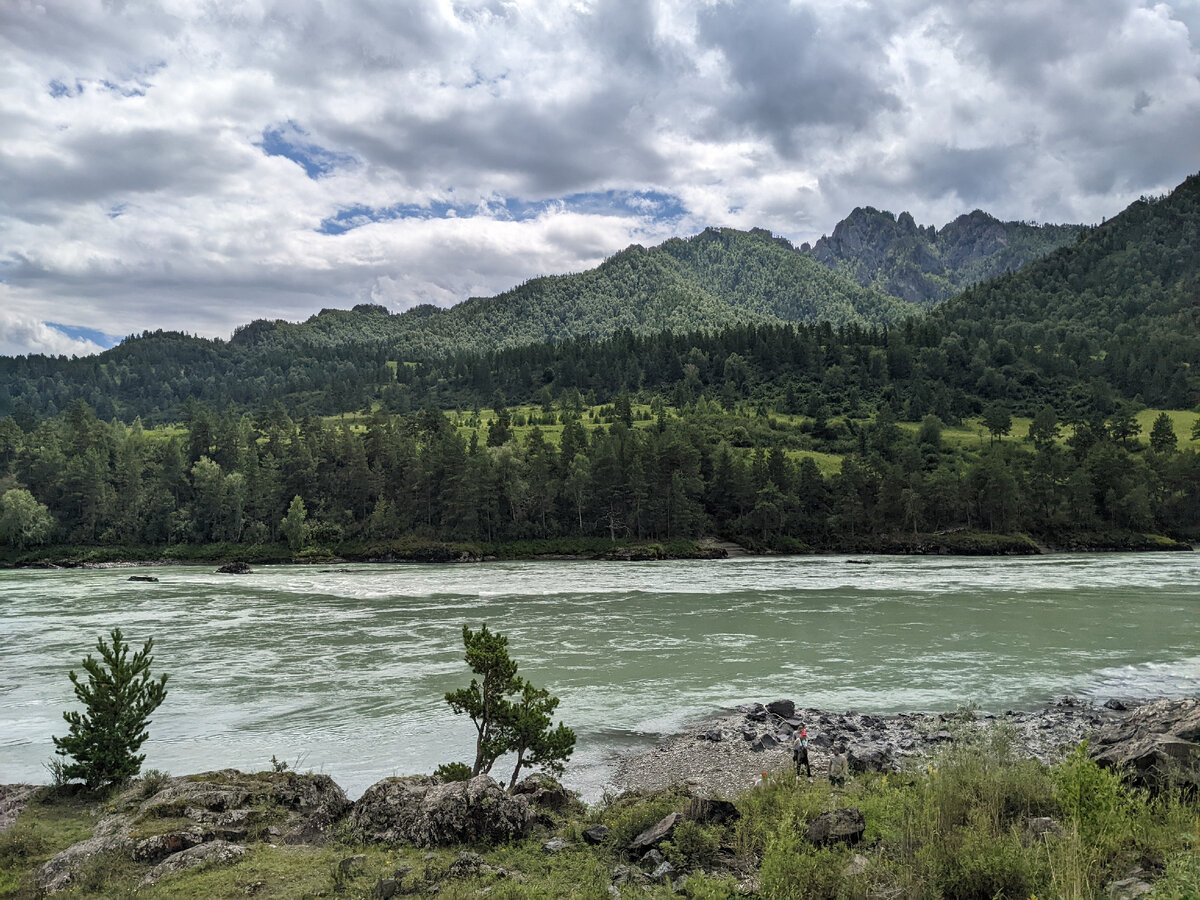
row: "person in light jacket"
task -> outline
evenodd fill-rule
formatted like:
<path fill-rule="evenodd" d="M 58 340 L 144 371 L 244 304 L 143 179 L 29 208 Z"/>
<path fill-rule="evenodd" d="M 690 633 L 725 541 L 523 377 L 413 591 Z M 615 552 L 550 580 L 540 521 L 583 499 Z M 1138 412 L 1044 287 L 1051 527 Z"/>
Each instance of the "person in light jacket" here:
<path fill-rule="evenodd" d="M 829 761 L 829 778 L 832 786 L 841 787 L 845 785 L 849 772 L 848 758 L 845 745 L 837 745 L 835 752 Z"/>

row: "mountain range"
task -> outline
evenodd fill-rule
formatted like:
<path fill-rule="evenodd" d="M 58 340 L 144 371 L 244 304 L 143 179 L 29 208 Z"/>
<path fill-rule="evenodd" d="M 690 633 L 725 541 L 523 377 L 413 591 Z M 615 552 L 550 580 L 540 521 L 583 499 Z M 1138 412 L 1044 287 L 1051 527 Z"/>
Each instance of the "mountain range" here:
<path fill-rule="evenodd" d="M 168 332 L 142 333 L 97 356 L 69 360 L 40 357 L 0 358 L 0 417 L 19 412 L 24 420 L 50 415 L 83 398 L 104 417 L 170 420 L 190 401 L 254 406 L 275 398 L 325 412 L 352 408 L 394 379 L 397 365 L 570 340 L 600 340 L 612 335 L 711 334 L 729 328 L 827 323 L 834 328 L 876 329 L 904 323 L 907 336 L 924 320 L 946 340 L 974 348 L 977 380 L 989 371 L 1003 382 L 982 386 L 980 396 L 1030 396 L 1035 382 L 1099 377 L 1121 394 L 1181 407 L 1194 405 L 1200 370 L 1200 176 L 1193 176 L 1164 198 L 1143 198 L 1098 228 L 1003 223 L 977 210 L 939 229 L 916 226 L 911 217 L 860 208 L 809 249 L 765 232 L 714 228 L 651 248 L 631 245 L 588 272 L 535 279 L 497 296 L 468 300 L 448 310 L 422 306 L 398 315 L 372 305 L 324 311 L 302 323 L 259 320 L 239 328 L 228 342 Z M 973 284 L 957 296 L 937 302 L 946 291 Z M 974 284 L 993 271 L 1005 274 Z"/>
<path fill-rule="evenodd" d="M 425 305 L 396 315 L 379 306 L 361 305 L 351 310 L 325 310 L 302 323 L 259 320 L 237 330 L 234 344 L 288 346 L 383 341 L 394 347 L 399 359 L 438 357 L 450 352 L 484 350 L 581 337 L 599 338 L 627 329 L 640 334 L 718 329 L 737 324 L 815 323 L 889 325 L 914 314 L 913 305 L 940 301 L 960 287 L 1015 269 L 1077 238 L 1081 226 L 1041 226 L 1001 221 L 977 211 L 938 229 L 916 227 L 911 216 L 856 209 L 829 237 L 801 249 L 765 230 L 708 229 L 688 239 L 673 238 L 656 247 L 630 246 L 583 273 L 537 278 L 494 297 L 475 297 L 448 309 Z"/>

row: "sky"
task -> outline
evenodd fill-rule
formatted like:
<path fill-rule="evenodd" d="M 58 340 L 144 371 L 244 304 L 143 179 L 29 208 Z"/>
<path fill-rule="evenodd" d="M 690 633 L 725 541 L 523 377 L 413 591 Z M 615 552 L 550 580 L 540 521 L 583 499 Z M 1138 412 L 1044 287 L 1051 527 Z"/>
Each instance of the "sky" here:
<path fill-rule="evenodd" d="M 1092 223 L 1115 214 L 1139 196 L 1164 193 L 1200 168 L 1200 4 L 1193 0 L 852 0 L 641 0 L 479 0 L 1 0 L 0 5 L 0 354 L 91 354 L 127 335 L 161 328 L 220 338 L 255 318 L 301 320 L 320 310 L 376 302 L 394 311 L 497 293 L 538 275 L 584 270 L 633 242 L 648 245 L 716 226 L 767 228 L 798 243 L 826 234 L 857 205 L 912 213 L 918 223 L 939 225 L 979 207 L 1003 219 Z"/>

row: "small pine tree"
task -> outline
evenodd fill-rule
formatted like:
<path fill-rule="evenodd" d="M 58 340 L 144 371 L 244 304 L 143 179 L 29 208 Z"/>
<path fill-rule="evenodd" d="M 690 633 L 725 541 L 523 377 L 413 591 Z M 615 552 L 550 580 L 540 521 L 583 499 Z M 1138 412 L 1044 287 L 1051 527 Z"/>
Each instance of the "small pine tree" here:
<path fill-rule="evenodd" d="M 1149 440 L 1151 448 L 1157 453 L 1174 453 L 1177 449 L 1177 437 L 1175 433 L 1173 421 L 1168 413 L 1162 412 L 1155 419 L 1152 426 Z"/>
<path fill-rule="evenodd" d="M 509 786 L 515 785 L 521 769 L 535 767 L 559 774 L 574 749 L 575 733 L 562 723 L 551 730 L 551 717 L 560 700 L 516 675 L 517 665 L 508 655 L 506 637 L 489 631 L 485 623 L 477 633 L 463 625 L 463 639 L 466 650 L 465 660 L 481 679 L 473 678 L 469 687 L 447 693 L 445 699 L 455 713 L 467 713 L 477 729 L 476 758 L 469 775 L 488 774 L 499 756 L 511 752 L 517 755 Z M 451 764 L 456 777 L 465 774 L 466 765 Z M 437 772 L 446 778 L 453 772 L 451 767 L 444 766 Z"/>
<path fill-rule="evenodd" d="M 476 755 L 471 775 L 487 774 L 497 758 L 505 752 L 503 741 L 499 738 L 500 723 L 506 704 L 505 697 L 519 690 L 519 681 L 516 677 L 517 664 L 508 657 L 506 636 L 492 633 L 484 623 L 478 632 L 472 632 L 467 625 L 463 625 L 463 640 L 466 652 L 465 660 L 475 674 L 482 677 L 482 681 L 473 677 L 468 687 L 447 693 L 445 699 L 455 713 L 466 713 L 472 720 L 477 730 Z"/>
<path fill-rule="evenodd" d="M 502 741 L 507 750 L 516 754 L 516 762 L 509 784 L 510 789 L 516 784 L 522 768 L 541 768 L 556 775 L 560 775 L 574 748 L 576 738 L 574 732 L 563 723 L 551 730 L 551 718 L 560 701 L 545 690 L 537 688 L 522 679 L 518 698 L 506 704 L 501 729 Z"/>
<path fill-rule="evenodd" d="M 155 680 L 150 677 L 152 639 L 147 640 L 142 650 L 130 656 L 119 627 L 111 632 L 111 647 L 101 638 L 97 640 L 98 661 L 90 654 L 81 662 L 88 679 L 84 684 L 74 670 L 69 673 L 76 697 L 85 706 L 85 712 L 69 711 L 62 714 L 70 727 L 67 737 L 52 737 L 58 754 L 75 760 L 63 767 L 64 778 L 83 780 L 88 789 L 93 790 L 109 784 L 122 783 L 137 775 L 146 755 L 136 754 L 146 739 L 150 715 L 166 697 L 166 673 Z"/>

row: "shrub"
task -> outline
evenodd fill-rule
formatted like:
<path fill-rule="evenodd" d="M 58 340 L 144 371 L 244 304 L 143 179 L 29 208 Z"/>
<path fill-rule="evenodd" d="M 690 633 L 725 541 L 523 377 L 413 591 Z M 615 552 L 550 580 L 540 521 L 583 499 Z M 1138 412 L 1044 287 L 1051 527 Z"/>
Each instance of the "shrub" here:
<path fill-rule="evenodd" d="M 172 779 L 168 772 L 156 769 L 150 769 L 143 776 L 139 788 L 139 792 L 144 799 L 148 799 L 156 794 Z"/>
<path fill-rule="evenodd" d="M 671 840 L 662 842 L 660 848 L 666 858 L 676 867 L 683 870 L 689 870 L 710 865 L 714 859 L 721 843 L 722 829 L 716 826 L 704 826 L 692 821 L 685 820 L 677 825 Z"/>
<path fill-rule="evenodd" d="M 833 899 L 837 897 L 846 863 L 846 852 L 829 848 L 814 848 L 791 832 L 780 833 L 769 842 L 763 854 L 761 870 L 761 896 L 767 900 L 792 900 L 803 897 L 807 900 Z"/>
<path fill-rule="evenodd" d="M 453 762 L 444 764 L 438 766 L 434 773 L 435 777 L 439 777 L 446 782 L 458 782 L 471 780 L 472 774 L 472 769 L 469 765 L 458 762 Z"/>

